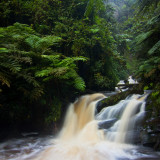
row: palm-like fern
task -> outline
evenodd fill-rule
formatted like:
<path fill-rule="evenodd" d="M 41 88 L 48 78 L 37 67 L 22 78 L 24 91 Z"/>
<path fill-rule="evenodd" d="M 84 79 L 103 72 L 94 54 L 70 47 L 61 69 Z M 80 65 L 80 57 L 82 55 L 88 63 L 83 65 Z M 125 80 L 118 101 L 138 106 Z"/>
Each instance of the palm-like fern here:
<path fill-rule="evenodd" d="M 77 61 L 86 61 L 86 58 L 82 57 L 68 57 L 63 59 L 58 55 L 42 55 L 42 56 L 50 61 L 50 67 L 41 68 L 43 69 L 41 70 L 36 72 L 35 75 L 37 77 L 44 77 L 43 81 L 44 80 L 45 81 L 53 79 L 64 80 L 71 80 L 70 85 L 74 85 L 75 88 L 82 91 L 85 89 L 85 83 L 83 79 L 78 75 L 76 71 L 77 67 L 75 63 Z"/>
<path fill-rule="evenodd" d="M 41 85 L 44 83 L 48 83 L 48 81 L 52 81 L 57 80 L 65 82 L 65 85 L 73 85 L 76 89 L 84 91 L 85 87 L 85 84 L 82 78 L 78 75 L 77 70 L 77 64 L 76 66 L 77 61 L 86 61 L 86 58 L 82 57 L 65 57 L 52 51 L 51 46 L 59 44 L 62 40 L 62 38 L 53 35 L 51 36 L 46 36 L 40 37 L 31 27 L 21 24 L 17 23 L 12 26 L 5 28 L 0 28 L 1 45 L 0 46 L 0 62 L 1 60 L 0 67 L 0 80 L 2 84 L 8 86 L 13 85 L 11 79 L 16 79 L 17 83 L 15 85 L 24 83 L 18 82 L 23 80 L 28 83 L 26 86 L 22 85 L 17 88 L 19 91 L 23 92 L 26 97 L 30 97 L 30 99 L 36 99 L 43 94 L 43 90 Z M 43 64 L 39 65 L 39 63 L 40 62 Z M 39 81 L 36 81 L 38 77 Z"/>
<path fill-rule="evenodd" d="M 33 75 L 34 75 L 29 67 L 32 65 L 32 55 L 35 53 L 32 51 L 27 52 L 24 43 L 25 45 L 25 40 L 33 34 L 35 34 L 35 32 L 32 28 L 22 24 L 17 23 L 12 26 L 10 26 L 6 28 L 0 28 L 0 38 L 1 36 L 0 45 L 0 80 L 2 84 L 8 86 L 8 87 L 16 85 L 17 84 L 12 82 L 15 78 L 17 82 L 18 83 L 24 80 L 29 85 L 33 86 L 33 89 L 37 89 L 41 87 L 40 86 Z M 25 87 L 24 89 L 20 89 L 24 91 L 25 91 Z M 41 92 L 36 92 L 39 93 L 43 93 Z M 27 92 L 22 92 L 25 93 Z"/>
<path fill-rule="evenodd" d="M 27 37 L 25 41 L 34 51 L 38 51 L 42 52 L 43 55 L 47 49 L 51 46 L 56 45 L 58 43 L 62 40 L 60 37 L 54 36 L 46 36 L 42 38 L 39 38 L 41 37 L 34 35 L 29 36 L 28 39 Z"/>

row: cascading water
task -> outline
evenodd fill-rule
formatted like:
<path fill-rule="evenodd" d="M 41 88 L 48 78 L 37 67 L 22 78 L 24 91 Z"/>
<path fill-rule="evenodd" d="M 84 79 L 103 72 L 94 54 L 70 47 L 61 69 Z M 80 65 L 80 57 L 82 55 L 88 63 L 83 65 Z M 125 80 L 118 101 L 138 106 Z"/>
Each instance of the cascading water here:
<path fill-rule="evenodd" d="M 115 160 L 119 158 L 127 158 L 134 159 L 136 155 L 131 155 L 124 150 L 128 149 L 132 150 L 134 146 L 126 144 L 126 140 L 128 136 L 128 131 L 132 131 L 137 121 L 144 111 L 144 106 L 145 104 L 144 99 L 137 99 L 139 98 L 138 94 L 126 99 L 127 100 L 121 102 L 114 106 L 105 108 L 96 116 L 97 121 L 94 117 L 96 102 L 106 97 L 101 94 L 95 94 L 91 95 L 87 95 L 82 97 L 73 104 L 71 104 L 67 113 L 64 125 L 57 139 L 53 142 L 54 144 L 46 150 L 36 159 L 39 160 L 74 160 Z M 102 129 L 98 129 L 98 123 L 102 124 L 112 120 L 114 119 L 113 125 L 106 129 L 107 130 Z"/>
<path fill-rule="evenodd" d="M 113 119 L 117 119 L 117 121 L 106 131 L 106 139 L 112 141 L 119 143 L 130 143 L 133 138 L 130 136 L 133 134 L 135 127 L 136 122 L 140 122 L 143 119 L 145 110 L 145 98 L 147 95 L 144 96 L 140 98 L 140 95 L 134 95 L 128 98 L 127 96 L 126 100 L 124 100 L 117 104 L 113 106 L 104 108 L 96 117 L 98 120 L 105 120 L 105 123 L 112 120 Z M 103 125 L 103 121 L 101 122 Z"/>
<path fill-rule="evenodd" d="M 4 149 L 8 144 L 7 142 L 1 145 L 0 146 L 0 159 L 5 160 L 45 160 L 139 160 L 150 159 L 158 160 L 157 156 L 153 157 L 151 152 L 147 151 L 141 151 L 137 146 L 129 144 L 134 136 L 133 134 L 135 129 L 142 120 L 144 116 L 145 110 L 145 96 L 135 95 L 128 97 L 124 100 L 113 106 L 107 107 L 103 109 L 100 113 L 95 116 L 95 110 L 97 102 L 106 97 L 102 94 L 96 93 L 98 94 L 86 95 L 81 97 L 72 104 L 70 104 L 64 123 L 64 125 L 57 138 L 48 138 L 49 141 L 45 142 L 43 146 L 38 139 L 38 143 L 28 143 L 27 147 L 28 147 L 27 151 L 30 150 L 29 155 L 23 151 L 21 153 L 18 157 L 12 155 L 11 158 L 5 158 L 4 151 L 7 151 Z M 1 151 L 3 152 L 1 157 Z M 25 144 L 23 147 L 26 148 Z M 41 151 L 38 155 L 36 154 Z"/>

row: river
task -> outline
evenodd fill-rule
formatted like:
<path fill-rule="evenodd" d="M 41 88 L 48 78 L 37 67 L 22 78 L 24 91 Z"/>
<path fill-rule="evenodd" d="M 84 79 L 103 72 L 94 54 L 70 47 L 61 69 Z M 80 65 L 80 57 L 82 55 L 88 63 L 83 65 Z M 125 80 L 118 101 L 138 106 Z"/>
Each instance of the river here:
<path fill-rule="evenodd" d="M 140 144 L 136 145 L 135 140 L 137 140 L 139 137 L 138 129 L 145 113 L 145 101 L 146 95 L 133 95 L 119 102 L 118 104 L 104 108 L 101 112 L 95 115 L 95 111 L 97 102 L 106 97 L 101 94 L 84 95 L 78 99 L 70 105 L 66 116 L 63 128 L 57 136 L 50 135 L 40 136 L 36 135 L 36 133 L 23 134 L 23 137 L 19 138 L 13 138 L 6 141 L 0 143 L 0 160 L 160 160 L 160 153 L 154 151 L 150 148 L 143 147 Z"/>

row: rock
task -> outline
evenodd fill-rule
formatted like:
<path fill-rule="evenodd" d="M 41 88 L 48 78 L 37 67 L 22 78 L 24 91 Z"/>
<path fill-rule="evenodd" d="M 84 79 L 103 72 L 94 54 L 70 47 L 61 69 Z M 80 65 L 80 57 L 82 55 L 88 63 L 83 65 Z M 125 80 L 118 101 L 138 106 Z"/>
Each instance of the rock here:
<path fill-rule="evenodd" d="M 99 130 L 100 129 L 107 129 L 111 127 L 117 120 L 116 118 L 113 119 L 101 121 L 98 123 Z"/>
<path fill-rule="evenodd" d="M 126 91 L 115 94 L 115 93 L 107 98 L 102 100 L 98 102 L 97 107 L 97 112 L 99 112 L 104 108 L 108 106 L 111 106 L 117 104 L 120 100 L 124 100 L 127 96 L 134 94 L 142 94 L 144 93 L 142 89 L 140 89 L 142 88 L 137 86 L 135 87 L 134 87 Z"/>
<path fill-rule="evenodd" d="M 143 145 L 144 146 L 150 147 L 156 150 L 160 150 L 160 117 L 155 118 L 151 117 L 152 118 L 147 119 L 145 125 L 144 123 L 144 128 L 145 128 L 141 133 L 142 137 L 141 135 L 141 142 Z"/>
<path fill-rule="evenodd" d="M 26 137 L 31 136 L 38 136 L 40 134 L 37 132 L 29 132 L 27 133 L 22 133 L 21 132 L 22 136 Z"/>

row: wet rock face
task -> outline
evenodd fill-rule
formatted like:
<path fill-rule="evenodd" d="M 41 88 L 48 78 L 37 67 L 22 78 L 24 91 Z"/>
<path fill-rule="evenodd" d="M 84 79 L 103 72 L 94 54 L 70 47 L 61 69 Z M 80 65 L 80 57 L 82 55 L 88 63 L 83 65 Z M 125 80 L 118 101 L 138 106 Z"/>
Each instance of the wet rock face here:
<path fill-rule="evenodd" d="M 160 151 L 160 113 L 156 103 L 155 102 L 152 98 L 153 97 L 149 96 L 146 102 L 146 109 L 147 113 L 146 120 L 143 126 L 144 126 L 143 131 L 144 129 L 143 133 L 144 132 L 147 138 L 145 139 L 146 140 L 142 139 L 142 144 L 145 146 L 153 148 L 155 150 L 156 150 Z"/>
<path fill-rule="evenodd" d="M 124 99 L 128 96 L 134 94 L 143 94 L 143 90 L 140 88 L 136 86 L 137 87 L 134 87 L 124 92 L 111 94 L 110 96 L 108 93 L 108 95 L 104 93 L 104 95 L 109 96 L 101 101 L 99 101 L 96 108 L 97 108 L 97 112 L 99 112 L 104 108 L 108 106 L 111 106 L 117 104 L 119 101 Z"/>
<path fill-rule="evenodd" d="M 142 136 L 141 143 L 145 146 L 150 147 L 156 150 L 160 151 L 160 117 L 156 117 L 158 118 L 151 118 L 147 120 L 146 119 L 145 128 L 142 133 L 143 133 L 144 136 Z M 144 138 L 145 137 L 147 138 Z"/>
<path fill-rule="evenodd" d="M 109 120 L 105 120 L 98 123 L 99 130 L 100 129 L 107 129 L 111 127 L 117 120 L 116 118 Z"/>

